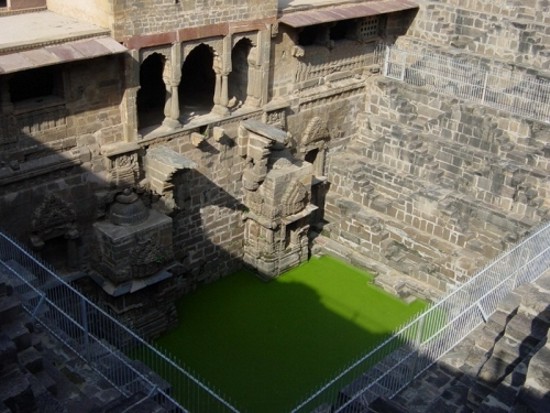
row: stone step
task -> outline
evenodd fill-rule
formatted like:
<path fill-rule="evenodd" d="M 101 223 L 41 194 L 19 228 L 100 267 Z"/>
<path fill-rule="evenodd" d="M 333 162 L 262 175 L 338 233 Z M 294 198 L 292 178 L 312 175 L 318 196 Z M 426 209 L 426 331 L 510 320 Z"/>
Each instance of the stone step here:
<path fill-rule="evenodd" d="M 527 344 L 535 346 L 546 336 L 549 327 L 544 323 L 539 323 L 535 317 L 525 315 L 525 314 L 518 312 L 510 321 L 507 325 L 505 335 L 510 338 L 519 342 L 524 342 Z"/>
<path fill-rule="evenodd" d="M 7 266 L 17 273 L 18 276 L 11 275 L 9 279 L 14 289 L 22 293 L 29 289 L 25 284 L 27 283 L 37 288 L 40 284 L 40 282 L 37 277 L 15 260 L 8 260 L 6 263 Z"/>
<path fill-rule="evenodd" d="M 22 312 L 21 300 L 12 295 L 3 298 L 0 302 L 0 325 L 3 325 L 11 323 L 17 320 Z"/>
<path fill-rule="evenodd" d="M 43 368 L 43 357 L 35 348 L 31 346 L 24 350 L 19 352 L 17 356 L 20 364 L 21 365 L 30 372 L 34 374 L 42 370 Z"/>
<path fill-rule="evenodd" d="M 7 335 L 3 334 L 0 329 L 0 365 L 6 365 L 17 362 L 17 349 L 16 345 Z"/>
<path fill-rule="evenodd" d="M 497 357 L 511 365 L 515 365 L 529 355 L 533 348 L 533 346 L 526 342 L 519 342 L 504 335 L 495 345 L 493 351 L 493 356 Z"/>
<path fill-rule="evenodd" d="M 32 338 L 31 333 L 27 327 L 25 317 L 21 317 L 21 319 L 16 320 L 10 323 L 2 325 L 2 331 L 8 338 L 14 342 L 19 352 L 20 351 L 25 350 L 31 346 L 32 342 Z"/>
<path fill-rule="evenodd" d="M 0 371 L 0 402 L 2 402 L 13 412 L 33 412 L 35 408 L 35 401 L 30 382 L 27 378 L 20 370 L 16 364 L 12 364 L 3 367 Z"/>
<path fill-rule="evenodd" d="M 407 413 L 408 411 L 406 407 L 392 400 L 388 399 L 384 397 L 379 397 L 369 404 L 369 408 L 368 413 Z"/>

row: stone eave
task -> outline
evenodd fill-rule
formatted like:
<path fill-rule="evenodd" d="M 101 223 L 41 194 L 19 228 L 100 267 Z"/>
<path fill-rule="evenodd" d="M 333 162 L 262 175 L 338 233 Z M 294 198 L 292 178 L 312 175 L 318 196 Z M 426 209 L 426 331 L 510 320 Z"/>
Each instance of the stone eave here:
<path fill-rule="evenodd" d="M 326 7 L 312 8 L 306 10 L 296 11 L 292 10 L 288 11 L 284 11 L 279 19 L 279 22 L 294 28 L 310 26 L 318 24 L 334 22 L 345 20 L 379 15 L 408 10 L 416 9 L 420 6 L 416 2 L 409 0 L 384 0 L 382 1 L 371 1 L 359 3 L 344 4 L 336 6 L 324 4 L 322 5 Z"/>

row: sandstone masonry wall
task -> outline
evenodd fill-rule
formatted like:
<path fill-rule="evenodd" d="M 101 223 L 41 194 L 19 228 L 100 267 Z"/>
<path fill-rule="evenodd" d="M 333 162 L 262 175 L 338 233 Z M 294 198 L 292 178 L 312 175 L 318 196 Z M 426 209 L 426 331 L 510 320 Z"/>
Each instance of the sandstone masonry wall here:
<path fill-rule="evenodd" d="M 349 144 L 346 150 L 329 158 L 329 180 L 333 185 L 327 197 L 327 220 L 334 223 L 331 235 L 348 245 L 359 247 L 364 254 L 387 263 L 404 272 L 444 290 L 448 282 L 462 282 L 489 257 L 494 256 L 521 237 L 528 229 L 548 218 L 548 160 L 543 151 L 549 129 L 546 125 L 513 117 L 497 111 L 473 106 L 432 93 L 423 93 L 417 88 L 386 80 L 374 80 L 367 88 L 367 111 L 359 116 L 360 137 Z"/>
<path fill-rule="evenodd" d="M 48 10 L 52 11 L 59 14 L 74 18 L 81 21 L 85 21 L 101 27 L 111 29 L 113 25 L 113 13 L 114 5 L 118 0 L 73 0 L 69 1 L 59 0 L 46 0 Z"/>
<path fill-rule="evenodd" d="M 184 28 L 194 28 L 202 26 L 213 26 L 231 23 L 239 24 L 255 20 L 268 19 L 273 19 L 277 12 L 277 2 L 273 0 L 250 0 L 246 1 L 230 0 L 183 0 L 178 2 L 173 0 L 141 0 L 129 2 L 117 2 L 115 6 L 115 17 L 114 34 L 115 38 L 120 39 L 127 37 L 151 34 L 172 32 Z M 197 33 L 196 38 L 212 36 L 207 32 Z"/>
<path fill-rule="evenodd" d="M 408 34 L 431 45 L 450 45 L 463 50 L 491 57 L 505 59 L 518 64 L 534 65 L 546 70 L 550 68 L 549 58 L 550 32 L 550 11 L 546 2 L 542 0 L 494 2 L 486 0 L 475 0 L 461 1 L 455 0 L 450 2 L 432 1 L 421 2 L 420 10 Z"/>
<path fill-rule="evenodd" d="M 3 226 L 16 236 L 29 234 L 31 212 L 41 201 L 46 192 L 57 193 L 75 207 L 79 221 L 83 223 L 95 219 L 96 211 L 93 189 L 99 185 L 104 185 L 108 180 L 107 166 L 103 151 L 108 145 L 122 140 L 123 132 L 119 106 L 122 94 L 122 87 L 119 74 L 119 62 L 117 57 L 106 57 L 95 60 L 93 65 L 86 63 L 68 64 L 61 66 L 64 88 L 63 96 L 55 99 L 52 106 L 37 106 L 27 110 L 11 112 L 5 110 L 0 116 L 14 132 L 3 130 L 0 141 L 1 156 L 0 177 L 0 208 L 3 218 Z"/>
<path fill-rule="evenodd" d="M 212 281 L 241 267 L 244 225 L 242 219 L 242 174 L 245 160 L 239 155 L 235 141 L 237 124 L 227 124 L 226 129 L 228 135 L 219 142 L 212 138 L 206 139 L 197 148 L 191 144 L 190 134 L 185 134 L 166 145 L 197 163 L 197 169 L 179 172 L 174 178 L 174 198 L 177 208 L 173 215 L 174 248 L 176 256 L 199 282 Z"/>

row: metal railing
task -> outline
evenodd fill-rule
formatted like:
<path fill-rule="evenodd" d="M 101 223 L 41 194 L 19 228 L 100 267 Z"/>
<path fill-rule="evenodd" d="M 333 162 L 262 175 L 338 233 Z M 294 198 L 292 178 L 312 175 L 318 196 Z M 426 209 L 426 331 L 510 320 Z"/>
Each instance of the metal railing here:
<path fill-rule="evenodd" d="M 401 50 L 396 46 L 387 46 L 385 52 L 383 73 L 386 77 L 399 80 L 411 85 L 422 86 L 439 93 L 450 95 L 514 114 L 550 124 L 550 79 L 539 77 L 519 68 L 499 67 L 493 64 L 489 65 L 482 60 L 475 61 L 473 57 L 465 58 L 427 50 Z"/>
<path fill-rule="evenodd" d="M 324 405 L 333 413 L 347 413 L 362 412 L 368 404 L 380 396 L 391 398 L 404 388 L 451 349 L 459 343 L 474 329 L 485 321 L 496 310 L 497 306 L 509 293 L 522 284 L 534 281 L 550 267 L 550 223 L 547 223 L 513 248 L 499 256 L 467 282 L 406 324 L 385 341 L 349 366 L 293 409 L 291 413 L 302 412 L 311 412 Z"/>
<path fill-rule="evenodd" d="M 38 322 L 85 361 L 124 395 L 143 394 L 142 400 L 152 399 L 171 412 L 238 412 L 238 410 L 169 355 L 155 348 L 93 303 L 49 269 L 29 252 L 0 232 L 0 273 L 7 274 L 14 288 L 21 297 L 24 309 Z M 550 267 L 550 222 L 510 250 L 502 254 L 467 282 L 406 324 L 377 347 L 355 361 L 297 406 L 291 412 L 311 412 L 324 405 L 334 413 L 358 413 L 379 396 L 392 398 L 488 318 L 496 309 L 498 303 L 519 285 L 535 280 Z"/>
<path fill-rule="evenodd" d="M 93 368 L 98 373 L 120 391 L 123 396 L 142 395 L 137 404 L 147 400 L 153 400 L 170 412 L 239 412 L 236 408 L 200 380 L 173 357 L 154 347 L 127 327 L 100 308 L 62 279 L 38 259 L 0 231 L 0 278 L 4 275 L 21 298 L 23 308 L 36 321 Z"/>

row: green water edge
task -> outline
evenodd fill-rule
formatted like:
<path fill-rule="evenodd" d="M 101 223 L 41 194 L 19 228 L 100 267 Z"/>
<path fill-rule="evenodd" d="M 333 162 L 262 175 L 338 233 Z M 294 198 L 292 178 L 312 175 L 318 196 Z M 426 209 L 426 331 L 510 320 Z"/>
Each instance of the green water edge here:
<path fill-rule="evenodd" d="M 165 349 L 216 389 L 220 389 L 239 410 L 250 413 L 280 413 L 288 411 L 312 392 L 355 360 L 388 338 L 394 330 L 426 308 L 426 302 L 416 300 L 408 304 L 373 285 L 373 276 L 332 257 L 324 256 L 320 258 L 314 257 L 307 263 L 288 272 L 268 283 L 262 281 L 251 272 L 243 270 L 210 284 L 201 286 L 197 291 L 182 298 L 177 304 L 179 326 L 156 341 L 157 346 Z M 194 386 L 189 383 L 173 383 L 176 398 L 192 411 L 209 413 L 217 409 L 214 405 L 207 407 L 200 395 L 191 400 L 184 395 Z M 347 384 L 339 381 L 339 387 Z M 388 352 L 382 350 L 381 357 Z"/>

